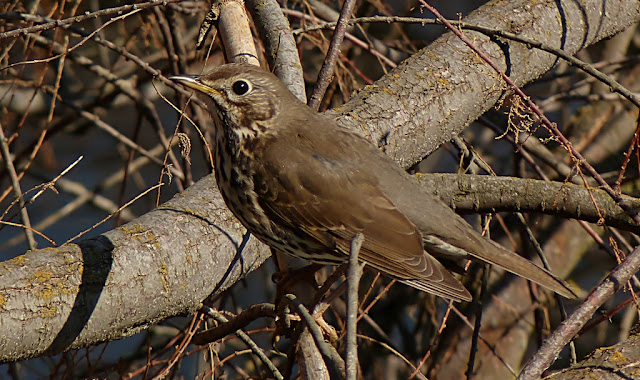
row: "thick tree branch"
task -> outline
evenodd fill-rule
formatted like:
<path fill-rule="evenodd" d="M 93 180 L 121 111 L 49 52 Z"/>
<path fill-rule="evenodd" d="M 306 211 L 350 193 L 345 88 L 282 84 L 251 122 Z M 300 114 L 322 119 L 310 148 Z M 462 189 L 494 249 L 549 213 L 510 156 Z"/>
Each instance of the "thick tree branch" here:
<path fill-rule="evenodd" d="M 301 68 L 302 67 L 295 40 L 293 36 L 288 22 L 282 13 L 278 4 L 275 0 L 246 0 L 245 4 L 251 13 L 266 50 L 266 56 L 273 71 L 296 97 L 301 101 L 306 102 L 305 86 Z"/>
<path fill-rule="evenodd" d="M 410 166 L 455 136 L 486 111 L 494 106 L 506 88 L 499 76 L 452 33 L 447 33 L 409 58 L 372 85 L 362 89 L 347 104 L 327 113 L 345 127 L 369 137 L 380 146 L 403 167 Z M 468 23 L 511 32 L 559 48 L 572 55 L 595 42 L 619 32 L 640 19 L 640 3 L 635 0 L 618 0 L 612 1 L 590 0 L 581 2 L 567 1 L 532 2 L 525 0 L 503 2 L 488 2 L 463 20 Z M 559 61 L 556 56 L 515 42 L 493 39 L 479 32 L 465 31 L 466 35 L 496 63 L 519 87 L 538 78 Z"/>
<path fill-rule="evenodd" d="M 603 224 L 639 233 L 640 227 L 625 211 L 621 209 L 607 193 L 597 188 L 588 189 L 574 184 L 508 177 L 498 177 L 471 175 L 437 174 L 416 175 L 418 181 L 427 188 L 432 190 L 459 213 L 491 213 L 504 211 L 511 212 L 533 212 Z M 640 200 L 625 196 L 624 198 L 634 210 L 640 209 Z M 593 196 L 594 204 L 589 193 Z"/>
<path fill-rule="evenodd" d="M 94 238 L 56 248 L 32 251 L 0 264 L 0 348 L 0 363 L 48 354 L 130 336 L 166 318 L 195 311 L 209 294 L 223 291 L 261 264 L 270 255 L 266 247 L 253 238 L 243 241 L 244 229 L 225 207 L 212 176 L 208 176 L 163 205 L 128 224 Z"/>
<path fill-rule="evenodd" d="M 124 226 L 91 239 L 58 248 L 48 248 L 28 253 L 0 264 L 0 347 L 14 347 L 11 351 L 0 352 L 0 361 L 12 361 L 129 336 L 165 318 L 194 311 L 209 294 L 221 292 L 261 264 L 269 255 L 267 248 L 253 238 L 243 243 L 244 230 L 223 204 L 212 176 L 208 176 L 157 209 Z M 513 178 L 438 174 L 418 175 L 419 182 L 461 212 L 530 211 L 561 214 L 566 217 L 596 219 L 597 214 L 592 204 L 579 204 L 579 199 L 589 199 L 579 186 Z M 606 221 L 634 231 L 638 227 L 600 190 L 592 190 Z M 239 247 L 245 248 L 238 254 Z"/>

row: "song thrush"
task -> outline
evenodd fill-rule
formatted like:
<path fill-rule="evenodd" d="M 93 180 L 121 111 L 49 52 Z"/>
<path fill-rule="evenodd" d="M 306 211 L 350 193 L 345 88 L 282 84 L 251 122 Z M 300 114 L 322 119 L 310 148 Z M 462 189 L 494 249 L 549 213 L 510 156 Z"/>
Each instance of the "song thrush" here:
<path fill-rule="evenodd" d="M 562 280 L 518 255 L 483 237 L 438 198 L 414 183 L 412 178 L 364 138 L 341 128 L 330 119 L 313 111 L 300 101 L 272 74 L 258 67 L 245 64 L 226 64 L 202 76 L 179 75 L 170 79 L 198 91 L 200 99 L 205 101 L 215 122 L 215 173 L 218 185 L 227 205 L 244 226 L 259 239 L 277 250 L 314 262 L 336 264 L 347 261 L 352 237 L 360 231 L 364 236 L 359 258 L 368 265 L 408 285 L 439 296 L 456 300 L 471 300 L 470 294 L 435 257 L 458 260 L 468 258 L 495 265 L 535 282 L 565 297 L 576 297 Z"/>

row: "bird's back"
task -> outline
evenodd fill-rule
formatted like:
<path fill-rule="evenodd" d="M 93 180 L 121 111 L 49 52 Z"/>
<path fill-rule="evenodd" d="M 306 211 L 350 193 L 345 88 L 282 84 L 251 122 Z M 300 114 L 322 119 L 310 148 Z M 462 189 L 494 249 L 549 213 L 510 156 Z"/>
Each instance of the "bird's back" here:
<path fill-rule="evenodd" d="M 311 112 L 299 112 L 303 120 L 287 127 L 290 139 L 281 139 L 285 144 L 278 149 L 285 149 L 289 146 L 303 147 L 317 157 L 323 158 L 334 166 L 339 171 L 349 172 L 352 181 L 376 187 L 421 234 L 426 252 L 436 258 L 459 259 L 473 259 L 496 265 L 515 274 L 540 284 L 570 299 L 575 296 L 565 283 L 546 270 L 535 265 L 526 259 L 485 238 L 436 196 L 417 184 L 414 179 L 365 139 L 351 132 L 344 130 L 322 115 Z M 314 119 L 312 124 L 319 127 L 312 129 L 304 127 Z M 349 207 L 349 205 L 336 203 L 335 207 Z M 293 136 L 305 136 L 295 141 Z M 304 166 L 313 168 L 313 164 Z M 322 172 L 318 170 L 309 174 Z"/>

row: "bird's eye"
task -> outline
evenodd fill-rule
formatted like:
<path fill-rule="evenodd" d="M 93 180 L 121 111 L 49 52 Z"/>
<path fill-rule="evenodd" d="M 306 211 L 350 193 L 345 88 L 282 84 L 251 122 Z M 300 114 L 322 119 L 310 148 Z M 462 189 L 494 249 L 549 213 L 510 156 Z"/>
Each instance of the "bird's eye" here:
<path fill-rule="evenodd" d="M 244 80 L 239 80 L 235 82 L 234 82 L 232 86 L 232 89 L 234 93 L 238 95 L 243 95 L 250 91 L 250 86 L 248 82 Z"/>

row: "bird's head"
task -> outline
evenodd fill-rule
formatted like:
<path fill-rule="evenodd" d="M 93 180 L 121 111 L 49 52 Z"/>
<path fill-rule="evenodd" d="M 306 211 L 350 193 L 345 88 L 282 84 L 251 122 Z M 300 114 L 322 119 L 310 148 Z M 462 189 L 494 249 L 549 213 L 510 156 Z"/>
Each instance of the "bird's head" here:
<path fill-rule="evenodd" d="M 197 91 L 198 97 L 208 105 L 209 111 L 216 120 L 216 124 L 225 128 L 227 133 L 232 131 L 244 135 L 248 133 L 256 134 L 267 132 L 270 126 L 277 125 L 272 120 L 287 101 L 296 101 L 294 97 L 286 88 L 275 75 L 256 66 L 245 64 L 227 64 L 218 67 L 203 75 L 180 75 L 169 77 L 174 81 Z"/>

